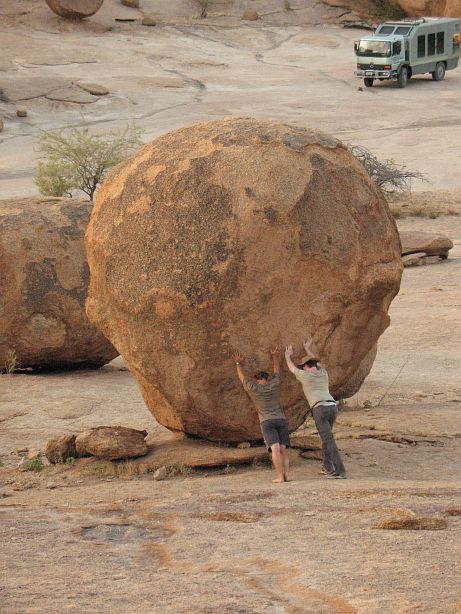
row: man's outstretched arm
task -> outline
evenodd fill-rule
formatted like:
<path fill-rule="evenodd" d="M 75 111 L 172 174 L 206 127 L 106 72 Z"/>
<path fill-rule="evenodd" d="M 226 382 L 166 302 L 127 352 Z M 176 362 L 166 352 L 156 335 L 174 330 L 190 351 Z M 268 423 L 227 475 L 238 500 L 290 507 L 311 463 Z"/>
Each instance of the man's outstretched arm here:
<path fill-rule="evenodd" d="M 303 344 L 306 354 L 309 358 L 314 358 L 315 356 L 311 349 L 312 341 L 312 337 L 308 337 L 304 343 Z"/>
<path fill-rule="evenodd" d="M 290 371 L 290 372 L 294 373 L 296 367 L 293 362 L 291 356 L 292 358 L 293 352 L 293 347 L 291 343 L 290 345 L 286 346 L 285 354 L 285 358 L 287 365 L 287 366 Z"/>
<path fill-rule="evenodd" d="M 273 350 L 269 350 L 272 357 L 273 363 L 273 370 L 274 374 L 276 374 L 280 375 L 281 371 L 280 358 L 280 349 L 277 345 Z"/>
<path fill-rule="evenodd" d="M 235 361 L 237 372 L 238 377 L 240 382 L 243 384 L 245 378 L 245 374 L 243 370 L 242 363 L 244 359 L 242 355 L 238 352 L 237 352 L 232 356 Z"/>

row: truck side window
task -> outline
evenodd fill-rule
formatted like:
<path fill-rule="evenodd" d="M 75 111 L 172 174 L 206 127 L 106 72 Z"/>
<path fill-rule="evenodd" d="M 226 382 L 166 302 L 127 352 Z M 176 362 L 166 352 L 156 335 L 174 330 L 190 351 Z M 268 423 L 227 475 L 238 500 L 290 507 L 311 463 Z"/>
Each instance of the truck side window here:
<path fill-rule="evenodd" d="M 418 58 L 423 57 L 426 55 L 426 39 L 425 35 L 419 35 L 417 39 L 417 56 Z"/>
<path fill-rule="evenodd" d="M 429 57 L 435 55 L 435 33 L 430 33 L 432 34 L 428 34 L 428 49 L 427 53 Z"/>
<path fill-rule="evenodd" d="M 437 35 L 437 43 L 436 47 L 437 51 L 437 54 L 444 54 L 444 32 L 438 32 Z"/>
<path fill-rule="evenodd" d="M 401 51 L 401 42 L 399 41 L 397 41 L 393 43 L 392 54 L 395 55 L 399 55 Z"/>

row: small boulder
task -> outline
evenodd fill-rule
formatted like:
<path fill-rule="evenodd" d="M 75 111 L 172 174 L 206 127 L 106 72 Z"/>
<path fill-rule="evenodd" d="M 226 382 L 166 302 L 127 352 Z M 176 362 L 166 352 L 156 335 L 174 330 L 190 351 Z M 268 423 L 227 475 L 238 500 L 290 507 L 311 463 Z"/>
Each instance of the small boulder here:
<path fill-rule="evenodd" d="M 47 4 L 52 11 L 59 16 L 72 19 L 82 19 L 90 16 L 96 13 L 103 4 L 103 0 L 46 0 Z"/>
<path fill-rule="evenodd" d="M 143 26 L 147 26 L 152 27 L 157 25 L 157 23 L 155 19 L 151 17 L 147 16 L 142 19 L 141 23 Z"/>
<path fill-rule="evenodd" d="M 74 84 L 78 87 L 94 96 L 104 96 L 109 94 L 109 90 L 105 87 L 98 84 L 82 82 L 77 82 Z"/>
<path fill-rule="evenodd" d="M 246 442 L 242 442 L 237 445 L 237 448 L 242 449 L 246 449 L 251 447 L 250 443 L 245 441 Z"/>
<path fill-rule="evenodd" d="M 401 251 L 402 255 L 418 253 L 423 252 L 427 255 L 436 255 L 442 258 L 447 259 L 449 250 L 453 248 L 453 242 L 445 235 L 441 233 L 434 233 L 418 231 L 400 231 Z"/>
<path fill-rule="evenodd" d="M 67 458 L 75 458 L 77 454 L 75 445 L 76 435 L 65 435 L 60 437 L 49 440 L 46 445 L 45 450 L 45 455 L 49 462 L 53 464 L 66 462 Z"/>
<path fill-rule="evenodd" d="M 33 460 L 40 457 L 40 453 L 37 449 L 33 448 L 28 449 L 27 458 L 29 460 Z"/>
<path fill-rule="evenodd" d="M 145 440 L 148 432 L 120 426 L 111 427 L 101 426 L 83 432 L 77 435 L 75 443 L 78 456 L 93 456 L 108 460 L 116 460 L 142 456 L 146 454 L 148 450 Z"/>
<path fill-rule="evenodd" d="M 259 19 L 259 15 L 257 11 L 253 9 L 246 9 L 242 15 L 241 20 L 253 21 L 257 21 Z"/>
<path fill-rule="evenodd" d="M 16 113 L 17 117 L 22 117 L 20 118 L 27 117 L 28 113 L 26 108 L 23 107 L 19 107 L 16 111 Z"/>
<path fill-rule="evenodd" d="M 121 4 L 130 8 L 139 8 L 140 5 L 139 0 L 121 0 Z"/>
<path fill-rule="evenodd" d="M 154 480 L 159 481 L 163 480 L 167 478 L 167 469 L 164 465 L 155 471 L 155 472 L 153 476 Z"/>

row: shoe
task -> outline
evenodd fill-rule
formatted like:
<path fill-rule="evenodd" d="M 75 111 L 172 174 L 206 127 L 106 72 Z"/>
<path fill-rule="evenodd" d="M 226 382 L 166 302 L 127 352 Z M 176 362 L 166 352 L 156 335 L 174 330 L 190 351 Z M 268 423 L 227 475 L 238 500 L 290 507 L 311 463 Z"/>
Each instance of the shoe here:
<path fill-rule="evenodd" d="M 321 472 L 321 474 L 328 476 L 334 475 L 332 471 L 325 470 L 327 469 L 324 467 L 322 467 Z"/>
<path fill-rule="evenodd" d="M 325 477 L 332 479 L 347 479 L 345 474 L 338 474 L 330 473 L 325 475 L 327 476 Z"/>

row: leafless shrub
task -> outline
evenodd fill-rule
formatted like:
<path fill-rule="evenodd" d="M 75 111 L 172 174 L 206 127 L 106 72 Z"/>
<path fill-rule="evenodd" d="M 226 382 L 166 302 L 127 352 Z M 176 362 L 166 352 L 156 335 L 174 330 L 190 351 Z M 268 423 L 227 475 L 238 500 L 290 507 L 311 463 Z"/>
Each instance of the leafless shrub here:
<path fill-rule="evenodd" d="M 208 14 L 208 10 L 211 6 L 212 0 L 196 0 L 196 3 L 199 5 L 200 9 L 200 17 L 202 18 L 206 18 Z"/>
<path fill-rule="evenodd" d="M 367 149 L 363 147 L 355 145 L 347 147 L 351 152 L 364 166 L 371 178 L 384 193 L 407 192 L 411 190 L 411 183 L 413 179 L 424 181 L 428 181 L 423 173 L 408 170 L 404 165 L 398 165 L 393 159 L 388 159 L 381 161 Z"/>

